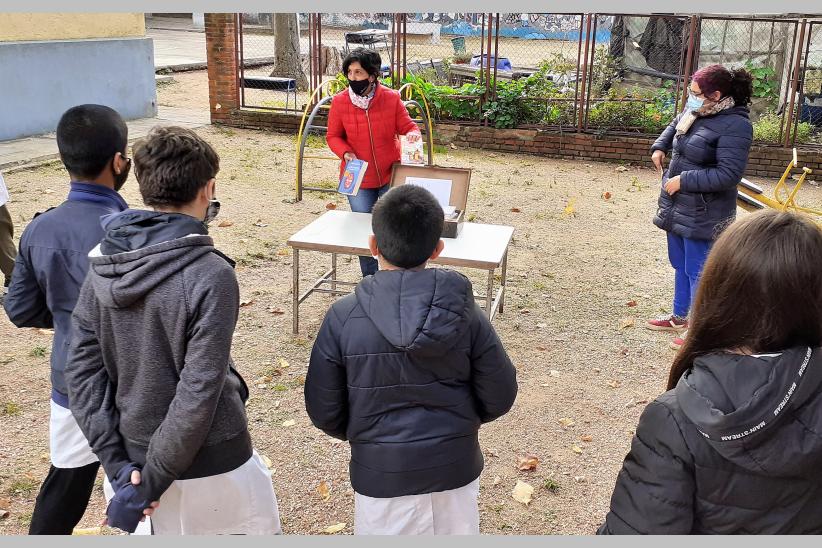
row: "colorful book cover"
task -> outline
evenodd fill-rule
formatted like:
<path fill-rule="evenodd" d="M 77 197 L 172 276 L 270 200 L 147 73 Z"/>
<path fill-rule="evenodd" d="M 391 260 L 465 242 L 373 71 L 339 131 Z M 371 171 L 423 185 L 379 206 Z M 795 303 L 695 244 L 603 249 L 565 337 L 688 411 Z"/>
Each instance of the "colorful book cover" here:
<path fill-rule="evenodd" d="M 401 152 L 401 164 L 406 165 L 424 165 L 423 146 L 423 142 L 421 138 L 417 138 L 415 142 L 410 142 L 405 135 L 400 136 Z"/>
<path fill-rule="evenodd" d="M 369 163 L 358 159 L 348 161 L 339 182 L 338 191 L 342 194 L 356 196 L 358 192 L 365 173 Z"/>

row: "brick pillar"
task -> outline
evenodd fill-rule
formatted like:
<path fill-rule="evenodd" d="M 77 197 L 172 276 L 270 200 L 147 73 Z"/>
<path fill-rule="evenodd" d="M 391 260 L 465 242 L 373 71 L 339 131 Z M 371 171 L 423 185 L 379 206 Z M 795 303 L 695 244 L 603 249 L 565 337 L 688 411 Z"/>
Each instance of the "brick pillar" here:
<path fill-rule="evenodd" d="M 211 121 L 219 123 L 230 123 L 235 112 L 239 110 L 240 106 L 238 83 L 237 42 L 237 27 L 234 13 L 205 13 L 205 26 Z"/>

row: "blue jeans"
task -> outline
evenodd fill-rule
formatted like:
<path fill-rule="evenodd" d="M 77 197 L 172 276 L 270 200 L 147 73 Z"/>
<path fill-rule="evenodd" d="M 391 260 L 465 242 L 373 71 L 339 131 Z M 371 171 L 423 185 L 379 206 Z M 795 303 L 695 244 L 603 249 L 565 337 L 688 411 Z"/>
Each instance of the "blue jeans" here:
<path fill-rule="evenodd" d="M 669 260 L 675 271 L 675 287 L 673 305 L 673 314 L 683 318 L 687 316 L 696 293 L 700 276 L 706 259 L 713 244 L 712 240 L 702 240 L 685 238 L 667 231 L 668 251 Z"/>
<path fill-rule="evenodd" d="M 390 185 L 387 184 L 379 188 L 360 189 L 356 196 L 348 196 L 349 204 L 352 212 L 370 213 L 378 199 L 388 191 Z M 378 261 L 371 257 L 361 257 L 359 259 L 363 277 L 375 274 L 378 270 Z"/>

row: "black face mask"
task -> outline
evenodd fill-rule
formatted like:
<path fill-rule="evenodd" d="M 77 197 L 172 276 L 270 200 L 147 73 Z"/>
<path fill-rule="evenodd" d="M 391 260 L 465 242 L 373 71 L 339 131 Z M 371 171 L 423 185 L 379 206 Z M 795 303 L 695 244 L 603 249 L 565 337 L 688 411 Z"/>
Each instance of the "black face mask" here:
<path fill-rule="evenodd" d="M 369 87 L 371 83 L 369 79 L 361 80 L 350 80 L 349 78 L 348 82 L 350 87 L 355 94 L 362 96 Z"/>
<path fill-rule="evenodd" d="M 124 185 L 128 178 L 130 172 L 131 166 L 131 160 L 129 159 L 127 166 L 123 171 L 119 174 L 113 171 L 114 169 L 112 165 L 113 174 L 114 178 L 114 190 L 119 192 Z"/>

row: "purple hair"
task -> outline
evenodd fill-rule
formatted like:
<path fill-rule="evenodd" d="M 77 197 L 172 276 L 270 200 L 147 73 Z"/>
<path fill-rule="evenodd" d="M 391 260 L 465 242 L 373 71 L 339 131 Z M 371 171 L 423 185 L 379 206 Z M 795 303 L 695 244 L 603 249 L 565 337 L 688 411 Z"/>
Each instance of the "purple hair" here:
<path fill-rule="evenodd" d="M 697 83 L 704 94 L 711 94 L 719 90 L 721 97 L 733 96 L 737 105 L 743 106 L 749 104 L 752 91 L 752 75 L 742 67 L 731 71 L 720 64 L 713 64 L 696 71 L 690 78 Z"/>

